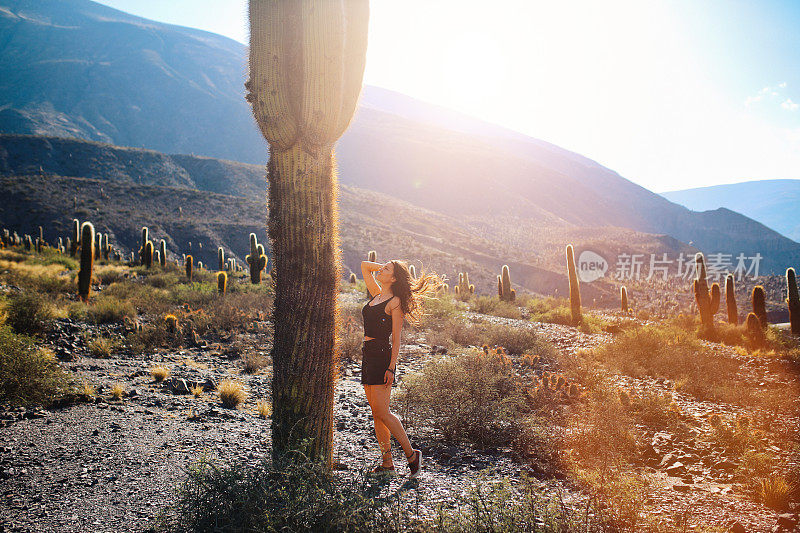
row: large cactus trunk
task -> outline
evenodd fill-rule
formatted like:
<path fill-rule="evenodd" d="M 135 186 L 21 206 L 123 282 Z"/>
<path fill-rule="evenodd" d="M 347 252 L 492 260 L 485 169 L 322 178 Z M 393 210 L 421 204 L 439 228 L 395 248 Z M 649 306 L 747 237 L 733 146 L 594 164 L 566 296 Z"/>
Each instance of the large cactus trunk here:
<path fill-rule="evenodd" d="M 273 253 L 276 284 L 272 316 L 274 326 L 273 361 L 273 417 L 272 432 L 273 460 L 288 458 L 288 452 L 299 451 L 311 458 L 332 464 L 333 397 L 337 363 L 338 313 L 336 302 L 342 269 L 339 257 L 337 190 L 333 145 L 350 123 L 361 88 L 366 53 L 368 0 L 250 0 L 250 78 L 246 85 L 254 116 L 270 146 L 268 216 L 268 233 Z"/>

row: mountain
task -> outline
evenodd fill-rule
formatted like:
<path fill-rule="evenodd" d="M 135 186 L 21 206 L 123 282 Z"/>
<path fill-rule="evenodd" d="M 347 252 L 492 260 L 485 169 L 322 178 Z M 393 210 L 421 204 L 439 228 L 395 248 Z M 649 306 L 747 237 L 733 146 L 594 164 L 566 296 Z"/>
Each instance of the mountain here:
<path fill-rule="evenodd" d="M 800 180 L 781 179 L 779 180 L 761 180 L 665 192 L 661 193 L 665 198 L 693 210 L 704 210 L 724 207 L 741 213 L 777 231 L 796 242 L 800 242 Z"/>
<path fill-rule="evenodd" d="M 762 254 L 761 272 L 782 272 L 786 266 L 800 264 L 800 245 L 759 223 L 726 208 L 696 213 L 637 185 L 593 161 L 553 145 L 382 89 L 366 87 L 354 121 L 337 146 L 340 183 L 385 194 L 459 220 L 465 230 L 505 249 L 507 259 L 543 265 L 563 264 L 563 238 L 584 234 L 620 243 L 617 251 L 634 251 L 619 236 L 628 231 L 653 234 L 666 246 L 676 248 L 675 240 L 690 243 L 705 252 Z M 254 123 L 244 93 L 247 59 L 244 45 L 210 33 L 146 20 L 85 0 L 0 0 L 0 132 L 77 138 L 139 148 L 264 165 L 267 148 Z M 161 185 L 195 187 L 218 192 L 265 195 L 266 187 L 245 176 L 228 176 L 229 164 L 168 156 L 178 171 Z M 198 172 L 210 181 L 203 184 L 188 181 L 188 164 L 219 165 L 218 172 Z M 398 219 L 391 210 L 384 216 Z"/>

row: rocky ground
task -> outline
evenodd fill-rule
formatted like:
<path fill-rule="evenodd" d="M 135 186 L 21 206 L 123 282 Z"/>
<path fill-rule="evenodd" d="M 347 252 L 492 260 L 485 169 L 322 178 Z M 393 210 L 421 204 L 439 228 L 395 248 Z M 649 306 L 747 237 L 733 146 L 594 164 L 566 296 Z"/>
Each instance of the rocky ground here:
<path fill-rule="evenodd" d="M 204 455 L 224 461 L 257 462 L 270 449 L 270 419 L 258 416 L 256 399 L 270 400 L 270 367 L 253 375 L 243 374 L 241 355 L 247 351 L 268 355 L 267 334 L 257 330 L 203 346 L 137 356 L 122 352 L 107 358 L 92 358 L 82 340 L 81 331 L 92 326 L 61 320 L 49 341 L 55 353 L 74 359 L 64 365 L 99 388 L 96 402 L 46 410 L 4 412 L 0 416 L 0 531 L 129 531 L 145 529 L 160 509 L 169 502 L 188 465 Z M 688 436 L 654 431 L 651 445 L 644 453 L 639 473 L 654 482 L 648 498 L 652 513 L 674 523 L 685 523 L 687 532 L 710 526 L 741 531 L 754 531 L 793 530 L 797 515 L 781 515 L 743 496 L 732 480 L 735 463 L 692 437 L 698 435 L 706 412 L 735 411 L 734 407 L 706 404 L 681 395 L 675 397 L 685 417 L 696 420 Z M 430 513 L 440 501 L 446 505 L 454 495 L 466 491 L 471 475 L 485 468 L 493 468 L 496 475 L 519 476 L 527 467 L 513 460 L 508 449 L 480 450 L 465 446 L 447 445 L 425 438 L 410 427 L 410 437 L 425 455 L 425 470 L 417 480 L 407 479 L 403 452 L 395 442 L 394 455 L 400 476 L 377 484 L 375 491 L 408 491 L 409 498 L 419 500 L 422 512 Z M 345 363 L 336 388 L 335 458 L 353 472 L 374 465 L 379 453 L 372 428 L 371 414 L 361 386 L 358 362 Z M 563 352 L 593 347 L 612 339 L 611 333 L 585 334 L 572 327 L 466 313 L 466 320 L 489 321 L 532 328 Z M 442 350 L 427 345 L 423 337 L 404 334 L 398 381 Z M 232 377 L 242 380 L 250 396 L 238 409 L 224 409 L 212 387 L 221 380 Z M 763 365 L 751 364 L 746 367 L 753 378 L 767 382 L 786 376 Z M 632 387 L 667 388 L 670 383 L 621 377 L 620 382 Z M 171 368 L 171 375 L 164 383 L 155 383 L 147 370 L 156 363 Z M 798 419 L 790 416 L 779 424 L 790 440 L 797 434 Z M 110 400 L 109 389 L 114 382 L 122 384 L 128 395 L 121 401 Z M 187 392 L 194 385 L 205 385 L 206 391 L 197 398 Z M 742 357 L 731 349 L 720 348 L 720 357 Z M 545 490 L 556 490 L 559 483 L 541 482 Z M 776 453 L 791 454 L 791 449 L 775 445 Z M 103 326 L 111 335 L 114 327 Z"/>

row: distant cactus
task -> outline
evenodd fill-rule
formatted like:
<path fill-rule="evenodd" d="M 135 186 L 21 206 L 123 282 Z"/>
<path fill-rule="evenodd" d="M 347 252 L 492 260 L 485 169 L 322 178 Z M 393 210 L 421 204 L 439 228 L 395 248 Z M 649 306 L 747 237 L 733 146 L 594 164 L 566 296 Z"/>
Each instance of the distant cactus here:
<path fill-rule="evenodd" d="M 104 233 L 106 234 L 103 234 L 102 245 L 102 253 L 105 260 L 107 261 L 109 260 L 110 250 L 108 235 L 108 233 Z"/>
<path fill-rule="evenodd" d="M 503 266 L 501 272 L 501 300 L 506 301 L 511 301 L 511 289 L 510 270 L 507 264 Z"/>
<path fill-rule="evenodd" d="M 412 279 L 415 279 L 416 277 L 415 267 L 413 264 L 409 266 L 409 272 Z"/>
<path fill-rule="evenodd" d="M 99 260 L 101 256 L 102 240 L 102 233 L 97 232 L 95 238 L 96 236 L 95 249 L 95 260 Z"/>
<path fill-rule="evenodd" d="M 95 231 L 93 225 L 89 222 L 84 222 L 81 228 L 81 239 L 80 269 L 78 275 L 78 294 L 82 301 L 87 302 L 89 297 L 94 263 L 95 249 Z"/>
<path fill-rule="evenodd" d="M 166 314 L 164 318 L 165 327 L 168 333 L 175 334 L 177 330 L 178 318 L 173 314 Z M 156 251 L 158 254 L 159 250 Z"/>
<path fill-rule="evenodd" d="M 145 249 L 146 245 L 149 240 L 149 231 L 147 227 L 142 227 L 141 234 L 141 245 L 139 250 L 140 262 L 143 267 L 145 264 Z"/>
<path fill-rule="evenodd" d="M 573 324 L 582 323 L 581 300 L 579 282 L 574 256 L 574 251 L 573 247 L 570 243 L 566 248 L 566 256 L 568 269 L 569 285 L 569 297 L 572 320 Z"/>
<path fill-rule="evenodd" d="M 63 239 L 62 237 L 58 237 L 57 245 L 57 249 L 61 252 L 63 253 L 64 250 Z"/>
<path fill-rule="evenodd" d="M 73 219 L 72 234 L 72 240 L 69 247 L 69 252 L 71 257 L 76 257 L 80 241 L 80 224 L 78 219 Z"/>
<path fill-rule="evenodd" d="M 716 282 L 711 285 L 711 298 L 710 303 L 712 316 L 718 312 L 720 306 L 721 298 L 721 292 L 720 285 Z"/>
<path fill-rule="evenodd" d="M 43 240 L 37 236 L 35 245 L 36 247 L 36 252 L 40 254 L 42 253 L 43 247 Z"/>
<path fill-rule="evenodd" d="M 627 290 L 625 286 L 620 286 L 621 309 L 622 313 L 627 315 L 629 312 L 628 303 L 628 299 Z"/>
<path fill-rule="evenodd" d="M 31 236 L 27 234 L 25 236 L 25 247 L 26 251 L 32 251 L 34 247 Z"/>
<path fill-rule="evenodd" d="M 349 279 L 350 284 L 354 284 L 358 281 L 357 280 L 356 274 L 351 272 Z"/>
<path fill-rule="evenodd" d="M 160 250 L 155 250 L 154 253 L 154 257 L 153 262 L 156 264 L 161 265 L 161 257 Z"/>
<path fill-rule="evenodd" d="M 45 243 L 43 232 L 43 228 L 40 224 L 40 226 L 38 226 L 38 238 L 43 246 Z"/>
<path fill-rule="evenodd" d="M 197 264 L 198 271 L 203 269 L 203 265 L 202 261 L 199 261 Z"/>
<path fill-rule="evenodd" d="M 706 333 L 714 333 L 714 314 L 712 304 L 713 295 L 710 293 L 707 282 L 707 276 L 705 263 L 703 254 L 699 252 L 695 255 L 696 267 L 696 277 L 693 281 L 692 287 L 701 321 Z M 717 308 L 719 303 L 717 300 Z"/>
<path fill-rule="evenodd" d="M 160 264 L 162 268 L 166 267 L 167 256 L 166 247 L 166 243 L 164 239 L 161 239 L 159 244 L 160 258 Z"/>
<path fill-rule="evenodd" d="M 503 296 L 503 287 L 501 274 L 496 276 L 498 297 L 502 302 Z"/>
<path fill-rule="evenodd" d="M 143 263 L 145 267 L 149 269 L 152 268 L 153 261 L 154 249 L 152 241 L 148 240 L 145 244 L 143 256 Z"/>
<path fill-rule="evenodd" d="M 751 297 L 752 311 L 759 319 L 762 329 L 766 329 L 768 324 L 766 312 L 766 298 L 763 286 L 759 285 L 753 287 Z"/>
<path fill-rule="evenodd" d="M 728 322 L 735 325 L 739 325 L 738 311 L 735 294 L 734 279 L 733 273 L 726 276 L 726 284 L 725 295 L 728 318 Z"/>
<path fill-rule="evenodd" d="M 218 271 L 222 271 L 226 270 L 226 263 L 224 255 L 224 251 L 222 247 L 218 247 Z"/>
<path fill-rule="evenodd" d="M 190 254 L 185 257 L 185 271 L 187 279 L 191 282 L 193 277 L 193 258 Z"/>
<path fill-rule="evenodd" d="M 257 243 L 257 239 L 255 233 L 250 233 L 250 253 L 245 259 L 249 266 L 250 276 L 252 284 L 260 284 L 262 279 L 262 272 L 266 267 L 267 263 L 267 259 L 263 252 L 263 247 Z"/>
<path fill-rule="evenodd" d="M 516 302 L 516 291 L 515 289 L 511 289 L 510 294 L 510 301 L 514 302 L 515 300 Z"/>
<path fill-rule="evenodd" d="M 788 297 L 786 301 L 788 305 L 790 319 L 791 333 L 794 335 L 800 335 L 800 296 L 794 268 L 789 267 L 786 272 L 787 286 L 787 291 Z"/>
<path fill-rule="evenodd" d="M 226 293 L 227 283 L 227 276 L 226 272 L 222 271 L 217 274 L 218 288 L 218 293 L 223 295 Z"/>

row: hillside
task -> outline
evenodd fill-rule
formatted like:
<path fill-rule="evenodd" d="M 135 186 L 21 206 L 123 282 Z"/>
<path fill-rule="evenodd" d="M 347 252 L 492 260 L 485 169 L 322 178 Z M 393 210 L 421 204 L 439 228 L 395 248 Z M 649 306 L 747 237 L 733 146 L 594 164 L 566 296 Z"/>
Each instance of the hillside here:
<path fill-rule="evenodd" d="M 462 227 L 509 248 L 509 254 L 547 263 L 561 260 L 563 241 L 557 254 L 543 250 L 542 234 L 581 231 L 585 229 L 618 227 L 651 234 L 663 234 L 708 252 L 762 254 L 761 272 L 782 272 L 787 266 L 800 264 L 800 245 L 760 224 L 726 209 L 695 213 L 635 184 L 595 162 L 542 141 L 466 117 L 384 90 L 366 87 L 356 119 L 337 147 L 340 183 L 376 191 L 455 218 L 469 214 Z M 265 143 L 255 128 L 243 91 L 247 50 L 239 43 L 205 32 L 140 19 L 86 0 L 0 1 L 0 33 L 5 36 L 0 66 L 0 131 L 74 137 L 172 153 L 195 154 L 262 165 L 266 160 Z M 230 194 L 264 194 L 253 174 L 233 165 L 171 156 L 168 164 L 178 166 L 167 184 L 163 177 L 151 176 L 165 185 L 194 187 Z M 39 152 L 24 165 L 37 170 L 46 154 Z M 190 174 L 211 176 L 206 183 L 191 182 Z M 66 176 L 74 172 L 53 170 Z"/>
<path fill-rule="evenodd" d="M 782 179 L 784 180 L 761 180 L 722 185 L 665 192 L 660 194 L 667 199 L 693 210 L 705 210 L 723 207 L 743 214 L 779 232 L 790 239 L 800 242 L 800 220 L 797 215 L 800 208 L 800 180 Z"/>

